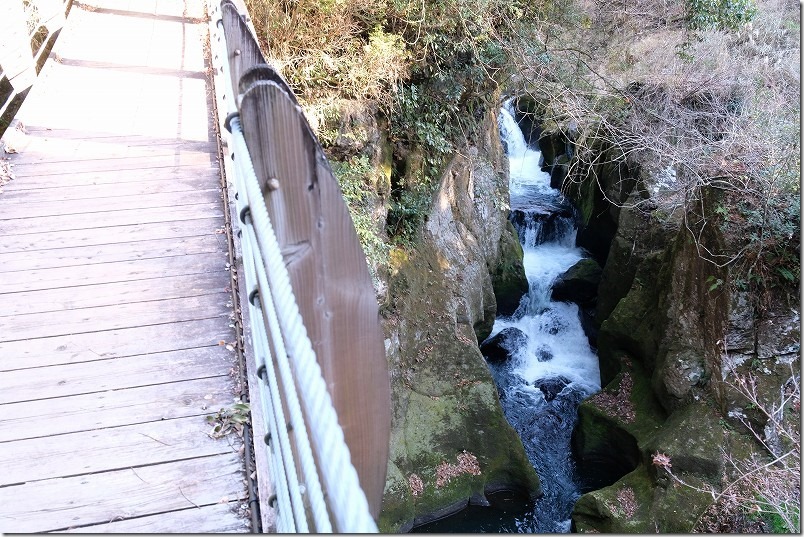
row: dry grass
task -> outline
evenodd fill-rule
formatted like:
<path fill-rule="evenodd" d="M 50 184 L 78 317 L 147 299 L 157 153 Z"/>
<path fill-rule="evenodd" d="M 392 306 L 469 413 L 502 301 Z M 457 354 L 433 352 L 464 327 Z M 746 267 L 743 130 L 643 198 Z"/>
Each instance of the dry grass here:
<path fill-rule="evenodd" d="M 424 485 L 422 479 L 418 475 L 414 473 L 409 476 L 408 483 L 412 496 L 417 497 L 424 493 Z"/>
<path fill-rule="evenodd" d="M 402 37 L 384 32 L 381 24 L 386 8 L 385 3 L 368 0 L 335 1 L 301 0 L 293 2 L 270 2 L 262 0 L 247 0 L 247 5 L 258 34 L 261 45 L 268 58 L 282 73 L 297 92 L 308 100 L 338 96 L 342 98 L 367 99 L 390 104 L 389 89 L 394 89 L 397 82 L 407 75 L 407 53 Z"/>

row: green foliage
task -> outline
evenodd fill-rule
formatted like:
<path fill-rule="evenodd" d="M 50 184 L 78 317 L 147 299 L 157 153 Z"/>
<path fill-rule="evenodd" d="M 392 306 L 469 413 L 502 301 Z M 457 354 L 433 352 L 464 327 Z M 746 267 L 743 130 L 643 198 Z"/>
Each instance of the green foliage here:
<path fill-rule="evenodd" d="M 753 0 L 686 0 L 687 22 L 690 29 L 700 31 L 713 29 L 728 30 L 736 30 L 753 19 L 757 12 L 757 8 Z"/>
<path fill-rule="evenodd" d="M 717 289 L 725 282 L 720 278 L 716 278 L 711 275 L 707 278 L 706 283 L 709 284 L 708 291 L 709 293 Z"/>
<path fill-rule="evenodd" d="M 374 206 L 372 197 L 371 178 L 373 171 L 371 164 L 366 156 L 360 155 L 346 162 L 332 162 L 332 169 L 337 178 L 350 213 L 357 234 L 369 263 L 370 268 L 374 273 L 378 267 L 387 265 L 389 247 L 385 242 L 380 234 L 380 228 L 374 215 Z"/>
<path fill-rule="evenodd" d="M 769 533 L 779 534 L 784 533 L 800 533 L 800 505 L 790 502 L 783 502 L 780 504 L 769 500 L 761 495 L 756 495 L 756 504 L 754 512 L 749 513 L 749 519 L 763 522 Z"/>
<path fill-rule="evenodd" d="M 740 218 L 731 226 L 734 234 L 741 234 L 745 243 L 744 260 L 742 266 L 738 266 L 738 273 L 744 273 L 741 277 L 761 291 L 773 288 L 786 288 L 792 290 L 799 284 L 801 268 L 799 251 L 800 245 L 800 197 L 793 193 L 769 193 L 765 199 L 759 200 L 748 198 L 737 203 L 737 211 Z"/>
<path fill-rule="evenodd" d="M 387 219 L 387 231 L 397 245 L 406 248 L 413 248 L 417 237 L 418 230 L 424 225 L 427 213 L 430 207 L 430 202 L 432 194 L 432 183 L 426 182 L 418 182 L 409 189 L 401 190 L 396 198 L 392 200 Z"/>

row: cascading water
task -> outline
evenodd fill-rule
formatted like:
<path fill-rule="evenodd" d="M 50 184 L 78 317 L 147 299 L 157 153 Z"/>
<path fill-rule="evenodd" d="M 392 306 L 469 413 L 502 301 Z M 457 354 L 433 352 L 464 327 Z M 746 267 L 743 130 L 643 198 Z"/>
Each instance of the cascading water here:
<path fill-rule="evenodd" d="M 569 532 L 572 509 L 581 493 L 572 458 L 570 440 L 577 418 L 577 407 L 582 400 L 600 389 L 599 362 L 582 328 L 577 304 L 551 301 L 551 289 L 556 278 L 585 256 L 585 252 L 575 246 L 576 231 L 574 209 L 559 191 L 550 187 L 550 175 L 540 170 L 541 152 L 529 147 L 515 119 L 509 101 L 499 115 L 500 133 L 510 164 L 510 192 L 511 220 L 517 230 L 523 247 L 525 272 L 529 283 L 529 290 L 512 316 L 497 318 L 491 334 L 480 348 L 485 351 L 501 398 L 501 404 L 507 419 L 520 435 L 530 461 L 539 475 L 544 495 L 533 507 L 511 495 L 490 495 L 491 508 L 470 506 L 458 514 L 415 528 L 413 532 L 509 532 L 548 533 Z M 487 352 L 491 344 L 498 350 L 494 358 Z"/>
<path fill-rule="evenodd" d="M 600 377 L 598 360 L 581 326 L 577 305 L 550 300 L 551 287 L 556 278 L 585 256 L 584 251 L 575 246 L 576 229 L 573 209 L 559 191 L 550 187 L 550 175 L 540 169 L 541 152 L 529 147 L 513 116 L 510 101 L 499 113 L 500 132 L 510 163 L 510 187 L 511 219 L 520 236 L 524 252 L 524 264 L 530 290 L 512 316 L 498 318 L 488 341 L 496 337 L 509 356 L 506 361 L 489 364 L 498 387 L 505 416 L 521 436 L 529 458 L 541 479 L 544 497 L 537 501 L 534 511 L 516 520 L 516 530 L 524 532 L 569 532 L 572 508 L 580 494 L 571 454 L 570 439 L 577 417 L 577 406 L 586 397 L 600 389 Z"/>

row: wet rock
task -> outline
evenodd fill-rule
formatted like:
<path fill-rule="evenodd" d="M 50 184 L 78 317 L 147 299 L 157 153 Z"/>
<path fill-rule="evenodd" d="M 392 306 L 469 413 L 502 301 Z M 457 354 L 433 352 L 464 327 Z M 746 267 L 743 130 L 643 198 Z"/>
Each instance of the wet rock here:
<path fill-rule="evenodd" d="M 526 334 L 519 329 L 514 327 L 509 327 L 489 338 L 480 345 L 480 350 L 489 362 L 494 363 L 499 363 L 508 361 L 517 351 L 527 345 L 528 338 Z"/>
<path fill-rule="evenodd" d="M 546 362 L 552 360 L 554 355 L 549 347 L 545 345 L 541 345 L 536 349 L 535 353 L 536 357 L 539 362 Z"/>
<path fill-rule="evenodd" d="M 540 389 L 544 395 L 545 401 L 549 402 L 554 400 L 557 396 L 571 381 L 565 377 L 561 376 L 551 377 L 536 380 L 534 383 L 534 387 Z"/>
<path fill-rule="evenodd" d="M 496 316 L 510 316 L 515 312 L 523 295 L 528 292 L 529 286 L 524 269 L 523 258 L 524 254 L 515 229 L 509 220 L 506 224 L 506 230 L 501 234 L 500 243 L 500 261 L 492 277 L 493 289 L 497 304 Z"/>
<path fill-rule="evenodd" d="M 579 261 L 558 277 L 553 286 L 551 294 L 552 300 L 557 301 L 573 302 L 582 306 L 592 306 L 596 299 L 598 286 L 601 280 L 602 268 L 594 259 L 587 258 Z"/>

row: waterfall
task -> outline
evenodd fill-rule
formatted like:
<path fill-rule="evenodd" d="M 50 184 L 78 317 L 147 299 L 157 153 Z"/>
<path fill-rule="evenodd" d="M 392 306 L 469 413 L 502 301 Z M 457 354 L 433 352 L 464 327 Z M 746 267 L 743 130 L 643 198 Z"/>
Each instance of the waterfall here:
<path fill-rule="evenodd" d="M 493 532 L 558 533 L 570 531 L 572 507 L 580 496 L 580 488 L 572 459 L 570 441 L 577 418 L 577 407 L 583 399 L 600 389 L 600 377 L 598 360 L 581 326 L 577 304 L 551 301 L 551 289 L 555 279 L 587 254 L 575 245 L 576 231 L 576 211 L 557 189 L 550 188 L 550 175 L 540 170 L 541 152 L 528 145 L 515 119 L 509 101 L 499 114 L 500 135 L 510 163 L 510 193 L 511 219 L 523 246 L 525 271 L 530 288 L 511 317 L 498 317 L 491 334 L 481 347 L 496 339 L 507 359 L 500 362 L 489 358 L 489 366 L 500 394 L 500 401 L 507 420 L 519 434 L 529 458 L 540 478 L 544 495 L 531 510 L 528 503 L 506 496 L 489 495 L 490 507 L 469 506 L 459 513 L 414 529 L 414 532 Z"/>
<path fill-rule="evenodd" d="M 577 418 L 577 407 L 581 400 L 600 389 L 600 376 L 597 356 L 590 347 L 580 322 L 577 304 L 551 301 L 550 296 L 551 287 L 557 277 L 585 256 L 585 251 L 575 246 L 575 211 L 559 191 L 550 187 L 550 175 L 540 169 L 541 153 L 529 146 L 516 123 L 509 101 L 499 115 L 500 132 L 510 163 L 511 218 L 523 245 L 525 270 L 530 289 L 513 316 L 497 318 L 490 338 L 507 329 L 518 329 L 509 349 L 510 358 L 502 364 L 489 364 L 501 395 L 501 404 L 508 420 L 520 435 L 529 458 L 540 477 L 545 496 L 537 502 L 534 511 L 516 520 L 516 530 L 524 532 L 569 532 L 571 509 L 580 495 L 571 454 L 570 437 Z"/>

